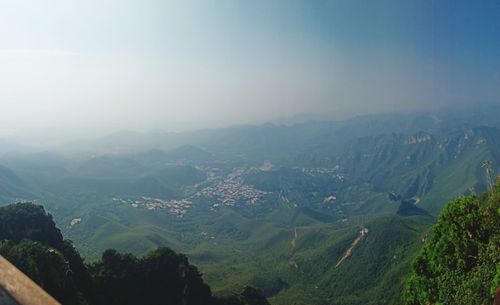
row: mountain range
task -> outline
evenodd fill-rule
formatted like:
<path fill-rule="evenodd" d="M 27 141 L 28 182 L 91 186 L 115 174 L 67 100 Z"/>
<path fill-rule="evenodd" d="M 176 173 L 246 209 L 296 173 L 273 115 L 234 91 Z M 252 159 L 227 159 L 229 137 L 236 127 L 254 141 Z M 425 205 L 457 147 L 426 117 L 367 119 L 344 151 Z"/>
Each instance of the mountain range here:
<path fill-rule="evenodd" d="M 311 121 L 288 125 L 243 126 L 183 133 L 149 133 L 123 132 L 95 140 L 70 143 L 66 147 L 53 151 L 5 153 L 0 159 L 0 201 L 4 204 L 20 201 L 30 201 L 43 205 L 54 217 L 64 236 L 72 240 L 80 253 L 90 262 L 99 260 L 102 252 L 110 248 L 140 256 L 162 245 L 186 254 L 198 267 L 216 295 L 235 295 L 249 285 L 257 288 L 274 304 L 399 304 L 404 280 L 411 270 L 410 262 L 446 202 L 461 195 L 479 193 L 487 189 L 486 160 L 492 161 L 491 170 L 498 173 L 500 166 L 500 106 L 490 106 L 473 109 L 452 109 L 423 113 L 369 115 L 342 121 Z"/>

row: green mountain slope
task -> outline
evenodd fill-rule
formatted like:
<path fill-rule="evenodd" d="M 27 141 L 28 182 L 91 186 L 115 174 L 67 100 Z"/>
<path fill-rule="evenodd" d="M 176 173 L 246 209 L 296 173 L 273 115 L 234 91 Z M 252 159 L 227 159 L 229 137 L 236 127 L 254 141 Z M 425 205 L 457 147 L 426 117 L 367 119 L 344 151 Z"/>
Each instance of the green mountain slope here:
<path fill-rule="evenodd" d="M 449 202 L 441 213 L 423 247 L 413 262 L 413 273 L 406 283 L 404 295 L 405 304 L 492 304 L 495 292 L 500 286 L 500 180 L 497 180 L 496 189 L 492 190 L 478 198 L 474 196 L 462 197 Z"/>
<path fill-rule="evenodd" d="M 11 169 L 4 166 L 0 166 L 0 201 L 7 202 L 11 202 L 17 199 L 22 198 L 32 198 L 33 194 L 29 191 L 30 187 L 28 183 L 21 178 L 13 171 Z"/>
<path fill-rule="evenodd" d="M 359 139 L 352 142 L 347 146 L 345 153 L 336 159 L 335 163 L 340 165 L 342 172 L 346 174 L 351 183 L 362 181 L 373 185 L 376 189 L 399 194 L 404 198 L 419 197 L 422 201 L 419 205 L 432 212 L 436 213 L 444 206 L 440 203 L 474 189 L 480 191 L 485 189 L 485 175 L 481 165 L 484 160 L 500 160 L 500 129 L 490 127 L 479 127 L 471 129 L 459 130 L 437 136 L 425 133 L 419 133 L 412 135 L 393 134 Z"/>
<path fill-rule="evenodd" d="M 108 304 L 143 304 L 147 305 L 166 304 L 208 305 L 227 304 L 241 305 L 268 304 L 257 290 L 247 287 L 239 298 L 216 298 L 212 296 L 210 289 L 203 281 L 196 267 L 189 264 L 187 257 L 164 247 L 160 247 L 144 256 L 139 258 L 129 254 L 120 254 L 113 250 L 107 250 L 102 255 L 102 259 L 91 264 L 85 264 L 71 242 L 63 239 L 50 214 L 46 214 L 43 207 L 27 203 L 19 203 L 0 208 L 0 253 L 63 304 Z M 253 303 L 256 299 L 261 303 Z"/>
<path fill-rule="evenodd" d="M 331 224 L 302 226 L 289 229 L 276 227 L 266 223 L 249 222 L 248 226 L 256 229 L 248 232 L 249 237 L 240 243 L 227 243 L 222 239 L 216 237 L 217 248 L 202 244 L 188 254 L 199 265 L 215 292 L 226 294 L 239 290 L 246 282 L 258 288 L 270 299 L 272 304 L 322 304 L 326 302 L 333 304 L 360 304 L 372 300 L 370 304 L 398 304 L 403 283 L 402 279 L 410 270 L 409 260 L 420 247 L 422 236 L 428 226 L 432 223 L 432 219 L 427 217 L 404 217 L 387 215 L 364 221 L 360 219 L 354 224 Z M 369 232 L 352 249 L 351 254 L 338 264 L 346 252 L 359 235 L 361 222 Z M 236 229 L 245 232 L 245 227 L 237 226 Z"/>
<path fill-rule="evenodd" d="M 179 134 L 152 133 L 147 135 L 122 133 L 98 149 L 71 154 L 21 154 L 0 159 L 12 171 L 0 172 L 0 196 L 6 194 L 10 203 L 24 189 L 34 193 L 24 198 L 38 200 L 53 214 L 65 236 L 71 239 L 88 261 L 100 261 L 102 252 L 111 247 L 135 255 L 143 255 L 163 245 L 187 254 L 205 274 L 205 279 L 217 294 L 238 294 L 249 284 L 258 287 L 275 304 L 323 304 L 398 303 L 402 279 L 410 270 L 409 258 L 421 245 L 421 238 L 447 200 L 466 194 L 473 194 L 486 189 L 484 160 L 491 160 L 496 173 L 500 168 L 500 128 L 493 108 L 466 111 L 364 116 L 341 122 L 305 122 L 289 125 L 244 126 Z M 369 229 L 366 236 L 359 236 L 362 227 Z M 341 259 L 358 238 L 350 254 Z"/>

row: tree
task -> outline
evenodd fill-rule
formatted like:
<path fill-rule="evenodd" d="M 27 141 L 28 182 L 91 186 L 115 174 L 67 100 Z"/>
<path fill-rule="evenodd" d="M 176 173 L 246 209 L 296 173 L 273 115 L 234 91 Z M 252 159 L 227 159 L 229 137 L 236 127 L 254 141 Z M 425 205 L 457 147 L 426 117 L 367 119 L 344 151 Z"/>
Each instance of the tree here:
<path fill-rule="evenodd" d="M 103 253 L 101 261 L 94 264 L 89 267 L 94 283 L 94 289 L 97 299 L 97 304 L 119 304 L 123 305 L 130 304 L 147 304 L 151 305 L 162 304 L 188 304 L 193 305 L 212 304 L 216 301 L 212 296 L 209 288 L 203 281 L 196 267 L 189 264 L 186 256 L 176 253 L 167 247 L 160 247 L 141 258 L 136 257 L 130 254 L 121 254 L 113 250 L 107 250 Z"/>
<path fill-rule="evenodd" d="M 254 289 L 246 289 L 242 295 L 246 302 L 236 298 L 213 298 L 209 286 L 204 283 L 201 274 L 196 267 L 190 264 L 186 256 L 165 247 L 160 247 L 139 258 L 131 254 L 121 254 L 112 249 L 104 251 L 100 261 L 86 265 L 70 240 L 64 240 L 51 215 L 46 213 L 42 206 L 38 206 L 31 203 L 19 203 L 0 208 L 0 253 L 55 298 L 63 304 L 76 305 L 119 305 L 137 304 L 154 305 L 215 305 L 219 304 L 244 305 L 268 305 L 267 301 Z"/>
<path fill-rule="evenodd" d="M 427 242 L 413 261 L 413 272 L 406 283 L 403 297 L 406 304 L 491 304 L 496 287 L 500 284 L 500 183 L 497 183 L 496 188 L 478 198 L 474 196 L 465 196 L 448 202 L 438 219 Z"/>
<path fill-rule="evenodd" d="M 246 286 L 242 292 L 240 296 L 240 300 L 244 302 L 244 304 L 249 305 L 270 305 L 266 298 L 262 295 L 260 291 L 253 287 L 247 286 Z"/>

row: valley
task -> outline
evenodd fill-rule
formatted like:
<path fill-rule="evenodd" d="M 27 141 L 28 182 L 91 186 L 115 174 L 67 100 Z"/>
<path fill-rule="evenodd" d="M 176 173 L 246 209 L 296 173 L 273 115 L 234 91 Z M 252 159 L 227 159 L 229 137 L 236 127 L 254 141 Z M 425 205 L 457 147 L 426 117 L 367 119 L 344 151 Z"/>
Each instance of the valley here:
<path fill-rule="evenodd" d="M 273 305 L 298 304 L 360 304 L 370 299 L 373 304 L 398 304 L 403 281 L 411 266 L 410 262 L 446 201 L 460 195 L 480 192 L 487 187 L 482 161 L 492 160 L 495 173 L 499 170 L 500 132 L 498 123 L 483 126 L 481 122 L 473 126 L 467 121 L 447 120 L 441 115 L 442 120 L 424 125 L 415 118 L 418 124 L 383 130 L 363 129 L 366 117 L 344 122 L 314 122 L 288 126 L 262 126 L 213 131 L 208 142 L 202 136 L 187 133 L 182 141 L 172 140 L 173 149 L 163 148 L 167 140 L 149 149 L 116 153 L 96 153 L 62 153 L 48 152 L 5 155 L 0 158 L 0 196 L 3 204 L 23 200 L 42 204 L 53 216 L 65 237 L 70 238 L 88 263 L 100 259 L 100 253 L 109 248 L 141 255 L 159 246 L 167 246 L 186 255 L 198 267 L 216 295 L 234 295 L 248 285 L 258 288 Z M 389 118 L 371 117 L 372 125 Z M 351 133 L 335 136 L 348 127 Z"/>
<path fill-rule="evenodd" d="M 0 1 L 0 263 L 5 260 L 18 269 L 13 275 L 0 271 L 0 304 L 41 305 L 38 297 L 20 300 L 13 293 L 26 290 L 18 278 L 39 287 L 63 305 L 466 305 L 500 305 L 500 0 L 464 1 L 281 0 L 227 1 L 216 0 Z"/>

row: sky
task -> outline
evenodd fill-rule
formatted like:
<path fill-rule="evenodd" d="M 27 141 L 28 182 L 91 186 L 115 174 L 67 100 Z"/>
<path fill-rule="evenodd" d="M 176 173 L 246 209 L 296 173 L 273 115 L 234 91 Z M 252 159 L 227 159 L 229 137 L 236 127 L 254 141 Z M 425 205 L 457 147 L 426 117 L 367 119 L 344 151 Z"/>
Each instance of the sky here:
<path fill-rule="evenodd" d="M 477 103 L 500 104 L 500 0 L 471 1 L 459 0 L 379 0 L 229 1 L 85 0 L 0 0 L 0 136 L 28 130 L 50 130 L 62 133 L 106 133 L 119 130 L 159 130 L 174 131 L 263 122 L 309 114 L 325 114 L 337 117 L 380 112 L 409 111 L 457 105 L 473 105 Z"/>

